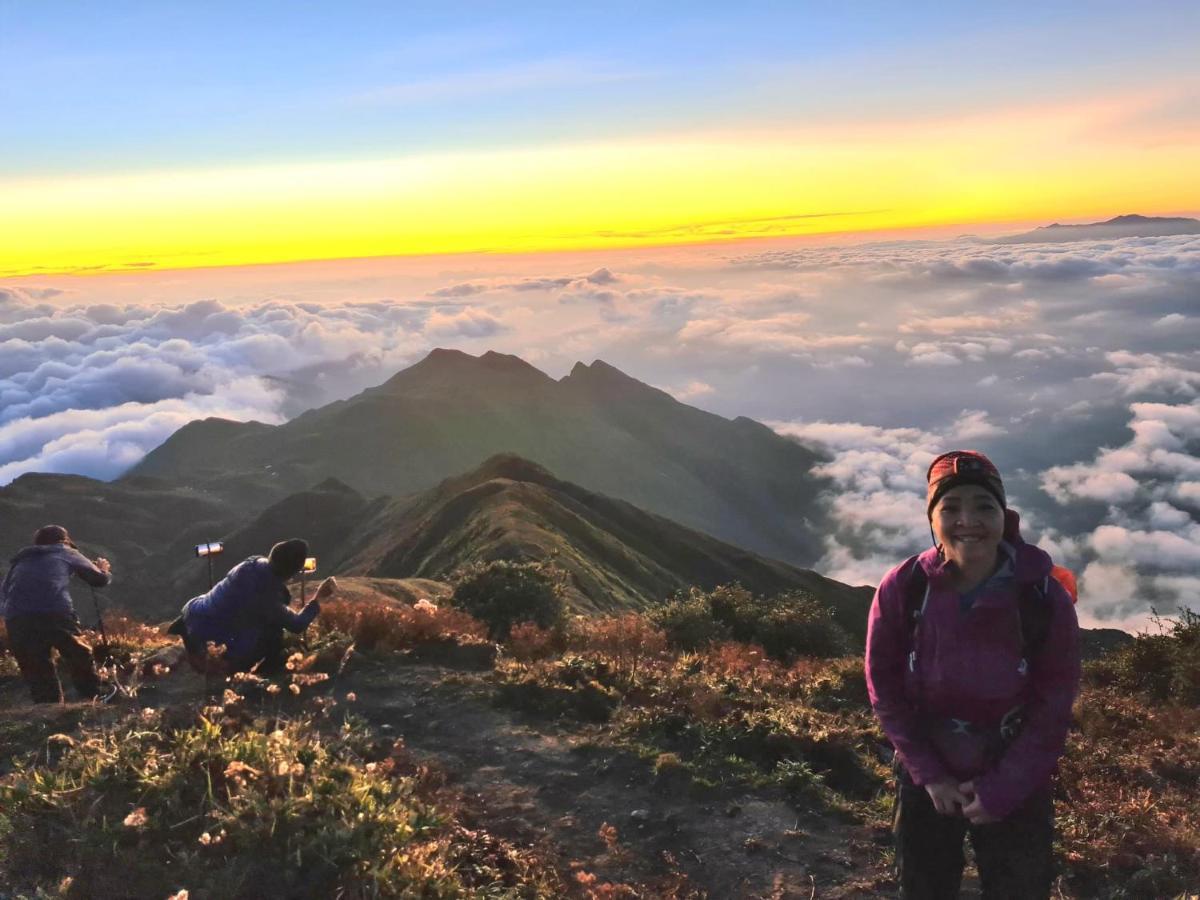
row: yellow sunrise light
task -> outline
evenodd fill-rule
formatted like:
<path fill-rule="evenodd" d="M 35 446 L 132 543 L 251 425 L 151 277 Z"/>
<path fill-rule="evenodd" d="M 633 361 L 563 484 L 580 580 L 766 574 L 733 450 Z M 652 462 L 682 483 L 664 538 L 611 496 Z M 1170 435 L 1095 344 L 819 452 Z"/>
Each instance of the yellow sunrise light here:
<path fill-rule="evenodd" d="M 41 273 L 222 266 L 320 259 L 473 252 L 521 252 L 673 244 L 755 237 L 1111 214 L 1115 211 L 1200 208 L 1200 183 L 1193 175 L 1200 135 L 1177 133 L 1164 142 L 1129 136 L 1121 124 L 1149 101 L 1134 96 L 1081 105 L 1002 111 L 959 120 L 667 136 L 651 139 L 404 157 L 395 159 L 0 181 L 0 277 Z"/>

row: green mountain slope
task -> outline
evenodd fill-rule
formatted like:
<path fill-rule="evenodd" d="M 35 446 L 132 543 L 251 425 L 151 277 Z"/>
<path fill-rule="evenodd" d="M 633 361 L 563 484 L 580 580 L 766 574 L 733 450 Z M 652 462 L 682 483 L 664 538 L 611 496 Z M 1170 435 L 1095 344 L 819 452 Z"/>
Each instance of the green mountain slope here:
<path fill-rule="evenodd" d="M 544 468 L 513 455 L 500 455 L 414 499 L 374 504 L 372 514 L 332 553 L 338 571 L 384 578 L 443 578 L 468 562 L 507 558 L 552 562 L 570 574 L 570 604 L 579 613 L 609 613 L 642 608 L 692 584 L 707 588 L 736 580 L 757 593 L 772 594 L 791 589 L 806 589 L 837 611 L 840 623 L 851 633 L 862 637 L 871 590 L 852 588 L 811 572 L 753 554 L 634 506 L 556 478 Z"/>
<path fill-rule="evenodd" d="M 419 363 L 355 397 L 308 412 L 279 427 L 208 420 L 181 429 L 130 473 L 157 475 L 218 494 L 241 506 L 247 496 L 267 491 L 278 498 L 333 476 L 367 496 L 416 494 L 499 453 L 512 453 L 542 465 L 573 483 L 631 503 L 736 544 L 799 565 L 819 558 L 823 514 L 815 498 L 825 484 L 810 473 L 819 456 L 750 419 L 729 420 L 691 407 L 600 362 L 578 366 L 558 382 L 518 358 L 489 352 L 477 358 L 457 351 L 435 350 Z"/>

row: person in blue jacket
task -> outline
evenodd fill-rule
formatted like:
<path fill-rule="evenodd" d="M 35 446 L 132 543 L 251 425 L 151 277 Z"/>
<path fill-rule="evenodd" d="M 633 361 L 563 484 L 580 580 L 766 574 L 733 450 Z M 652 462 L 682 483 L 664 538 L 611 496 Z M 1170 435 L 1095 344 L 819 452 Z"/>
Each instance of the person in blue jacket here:
<path fill-rule="evenodd" d="M 266 557 L 253 556 L 238 564 L 209 591 L 190 600 L 185 604 L 181 618 L 171 630 L 181 632 L 193 667 L 200 671 L 224 674 L 256 668 L 260 672 L 277 671 L 282 665 L 283 628 L 298 634 L 303 632 L 320 612 L 319 599 L 329 596 L 337 585 L 333 579 L 326 579 L 299 613 L 291 609 L 287 581 L 301 571 L 308 553 L 308 544 L 299 538 L 276 543 Z M 211 643 L 225 650 L 219 661 L 210 658 L 207 647 Z"/>
<path fill-rule="evenodd" d="M 11 650 L 35 703 L 57 703 L 63 700 L 62 688 L 52 658 L 52 650 L 57 649 L 79 696 L 84 699 L 103 697 L 103 686 L 96 670 L 91 647 L 82 639 L 80 625 L 69 591 L 69 583 L 74 575 L 94 587 L 107 586 L 111 579 L 111 567 L 107 559 L 90 560 L 79 551 L 64 526 L 48 525 L 36 530 L 32 545 L 21 550 L 11 561 L 11 566 L 0 587 L 0 607 L 3 611 Z"/>

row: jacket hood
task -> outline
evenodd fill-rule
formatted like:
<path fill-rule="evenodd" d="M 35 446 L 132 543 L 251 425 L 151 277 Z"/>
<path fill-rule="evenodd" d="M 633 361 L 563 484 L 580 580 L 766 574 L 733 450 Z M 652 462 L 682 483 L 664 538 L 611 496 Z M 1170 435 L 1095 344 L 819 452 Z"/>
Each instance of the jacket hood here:
<path fill-rule="evenodd" d="M 1025 543 L 1020 533 L 1020 518 L 1018 513 L 1011 508 L 1005 510 L 1005 523 L 1003 537 L 1015 550 L 1014 568 L 1014 579 L 1019 584 L 1037 583 L 1050 575 L 1053 564 L 1050 555 L 1035 545 Z M 937 547 L 933 546 L 922 552 L 918 558 L 918 562 L 931 579 L 945 574 L 948 564 L 942 557 Z"/>

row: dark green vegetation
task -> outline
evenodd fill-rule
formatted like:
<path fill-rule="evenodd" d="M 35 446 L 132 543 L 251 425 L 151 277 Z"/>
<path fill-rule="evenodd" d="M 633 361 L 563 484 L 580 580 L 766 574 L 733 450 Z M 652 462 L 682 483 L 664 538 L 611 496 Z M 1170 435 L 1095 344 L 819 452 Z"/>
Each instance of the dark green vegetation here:
<path fill-rule="evenodd" d="M 457 574 L 452 601 L 454 605 L 487 625 L 490 637 L 497 640 L 508 640 L 513 625 L 530 622 L 541 628 L 559 627 L 563 624 L 565 611 L 562 586 L 562 573 L 538 563 L 516 563 L 506 560 L 495 560 L 489 563 L 478 563 Z"/>
<path fill-rule="evenodd" d="M 1095 683 L 1146 696 L 1158 703 L 1172 702 L 1200 708 L 1200 614 L 1181 608 L 1179 618 L 1172 620 L 1159 620 L 1159 632 L 1142 634 L 1089 665 L 1089 675 Z"/>
<path fill-rule="evenodd" d="M 851 652 L 853 642 L 835 620 L 834 612 L 806 593 L 793 591 L 766 597 L 757 597 L 740 585 L 725 585 L 708 592 L 692 587 L 649 613 L 650 620 L 663 629 L 672 645 L 679 649 L 694 651 L 720 641 L 730 640 L 760 645 L 772 659 L 788 663 L 802 656 L 824 658 L 840 656 Z"/>

